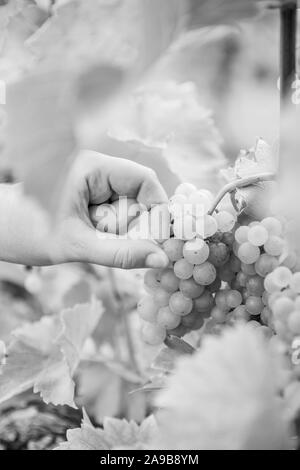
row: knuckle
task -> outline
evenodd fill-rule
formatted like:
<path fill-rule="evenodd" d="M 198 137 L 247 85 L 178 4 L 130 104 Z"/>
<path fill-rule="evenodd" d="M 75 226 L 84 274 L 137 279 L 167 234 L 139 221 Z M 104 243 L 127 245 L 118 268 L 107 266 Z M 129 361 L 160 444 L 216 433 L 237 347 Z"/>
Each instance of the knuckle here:
<path fill-rule="evenodd" d="M 113 265 L 120 268 L 125 269 L 130 269 L 135 267 L 135 259 L 134 254 L 131 247 L 127 246 L 125 246 L 117 249 L 114 256 Z"/>

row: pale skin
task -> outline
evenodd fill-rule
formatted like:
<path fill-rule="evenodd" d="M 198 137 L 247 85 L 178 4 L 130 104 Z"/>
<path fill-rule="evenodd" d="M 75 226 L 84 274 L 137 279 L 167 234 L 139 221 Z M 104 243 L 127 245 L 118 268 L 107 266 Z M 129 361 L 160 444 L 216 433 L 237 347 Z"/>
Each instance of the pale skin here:
<path fill-rule="evenodd" d="M 149 209 L 153 205 L 167 202 L 167 196 L 155 173 L 148 168 L 127 160 L 116 158 L 90 151 L 83 151 L 77 158 L 66 181 L 63 196 L 57 211 L 57 220 L 55 225 L 50 226 L 45 214 L 37 204 L 23 197 L 22 185 L 0 185 L 0 260 L 15 263 L 36 266 L 51 265 L 70 262 L 85 262 L 120 268 L 164 267 L 168 265 L 168 260 L 161 248 L 150 240 L 105 240 L 97 238 L 94 226 L 89 217 L 89 206 L 106 203 L 121 196 L 125 196 L 135 199 Z"/>

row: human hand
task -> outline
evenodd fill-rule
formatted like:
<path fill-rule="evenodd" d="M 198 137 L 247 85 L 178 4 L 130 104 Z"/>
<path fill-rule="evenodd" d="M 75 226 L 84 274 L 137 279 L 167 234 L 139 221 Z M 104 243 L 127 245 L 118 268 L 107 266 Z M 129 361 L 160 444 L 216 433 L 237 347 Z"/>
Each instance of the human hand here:
<path fill-rule="evenodd" d="M 120 197 L 125 196 L 143 205 L 148 209 L 153 205 L 167 202 L 168 198 L 155 173 L 150 169 L 128 160 L 111 157 L 92 151 L 83 151 L 77 159 L 67 181 L 62 205 L 59 210 L 58 221 L 54 233 L 51 250 L 51 256 L 53 264 L 75 261 L 88 262 L 107 266 L 124 268 L 161 267 L 167 266 L 168 258 L 158 245 L 149 240 L 111 239 L 110 237 L 106 239 L 97 237 L 97 232 L 90 217 L 89 208 L 94 205 L 108 204 L 112 201 L 116 201 Z"/>

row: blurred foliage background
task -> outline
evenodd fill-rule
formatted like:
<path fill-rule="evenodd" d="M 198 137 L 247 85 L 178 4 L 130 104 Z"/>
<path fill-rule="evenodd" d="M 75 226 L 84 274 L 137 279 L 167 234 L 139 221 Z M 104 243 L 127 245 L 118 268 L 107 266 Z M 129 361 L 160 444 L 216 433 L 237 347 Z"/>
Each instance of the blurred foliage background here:
<path fill-rule="evenodd" d="M 241 148 L 251 147 L 259 136 L 276 146 L 279 116 L 279 34 L 278 11 L 274 9 L 260 9 L 254 19 L 252 9 L 254 2 L 241 2 L 241 15 L 229 24 L 227 16 L 220 13 L 220 0 L 198 2 L 192 24 L 181 34 L 182 2 L 136 1 L 112 0 L 0 0 L 0 79 L 7 86 L 7 103 L 0 105 L 0 182 L 23 181 L 29 195 L 36 197 L 44 207 L 53 213 L 67 172 L 77 148 L 86 147 L 153 167 L 170 195 L 180 180 L 192 182 L 203 188 L 217 189 L 221 185 L 220 169 L 233 161 Z M 8 344 L 13 330 L 21 328 L 29 345 L 33 346 L 25 325 L 57 316 L 64 308 L 73 308 L 96 298 L 102 306 L 98 325 L 84 343 L 75 375 L 75 401 L 78 407 L 83 405 L 94 422 L 101 424 L 105 415 L 121 417 L 142 421 L 152 408 L 150 394 L 130 393 L 152 378 L 151 360 L 158 350 L 140 344 L 135 306 L 142 289 L 142 272 L 111 271 L 97 266 L 75 265 L 37 269 L 0 263 L 0 340 Z M 0 379 L 0 445 L 3 449 L 50 448 L 63 439 L 66 428 L 78 426 L 82 413 L 65 406 L 46 405 L 30 391 L 38 378 L 37 364 L 43 365 L 41 347 L 39 343 L 36 356 L 29 358 L 35 365 L 26 375 L 18 363 L 8 387 Z"/>

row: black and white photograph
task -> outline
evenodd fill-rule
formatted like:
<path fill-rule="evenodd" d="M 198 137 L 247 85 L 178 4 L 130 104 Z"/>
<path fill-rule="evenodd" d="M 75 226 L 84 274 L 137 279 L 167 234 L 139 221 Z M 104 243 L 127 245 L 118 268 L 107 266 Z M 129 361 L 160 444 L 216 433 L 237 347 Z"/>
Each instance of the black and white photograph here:
<path fill-rule="evenodd" d="M 300 2 L 296 0 L 0 0 L 0 451 L 35 451 L 33 458 L 43 451 L 91 451 L 92 469 L 104 464 L 135 468 L 139 465 L 201 465 L 201 451 L 300 450 L 300 71 Z"/>

